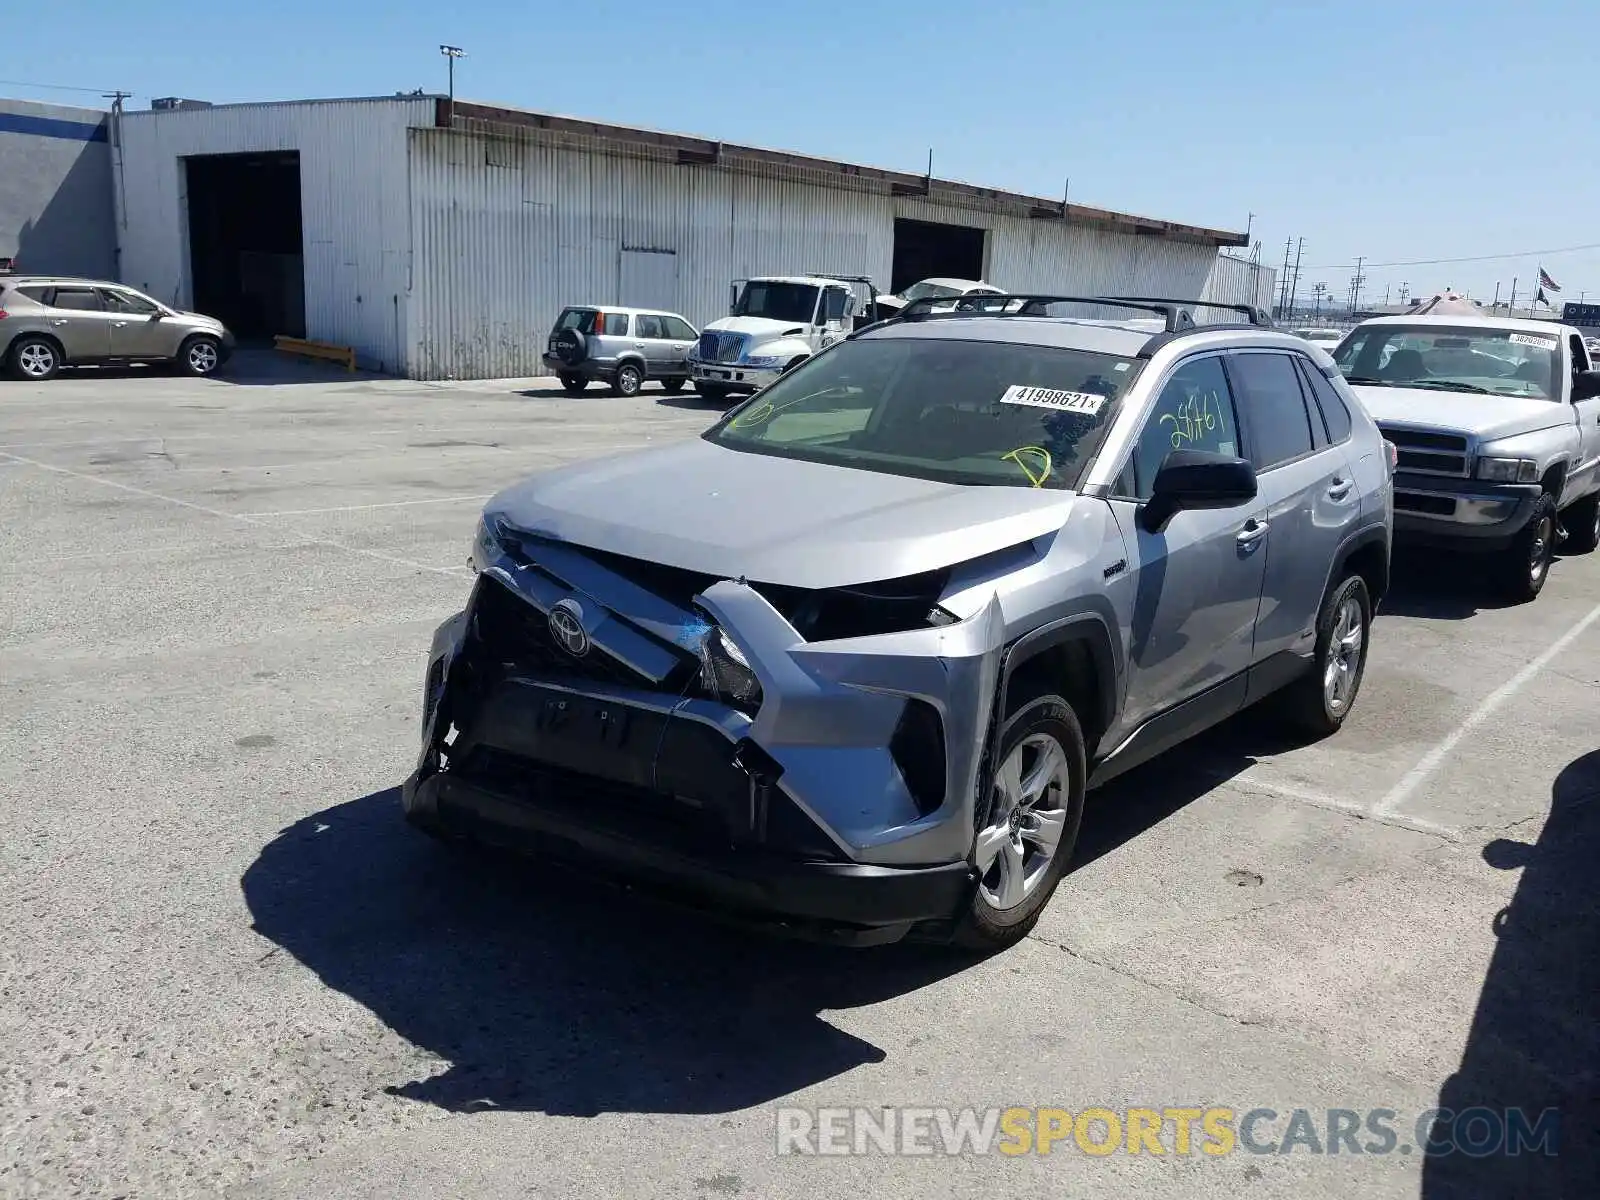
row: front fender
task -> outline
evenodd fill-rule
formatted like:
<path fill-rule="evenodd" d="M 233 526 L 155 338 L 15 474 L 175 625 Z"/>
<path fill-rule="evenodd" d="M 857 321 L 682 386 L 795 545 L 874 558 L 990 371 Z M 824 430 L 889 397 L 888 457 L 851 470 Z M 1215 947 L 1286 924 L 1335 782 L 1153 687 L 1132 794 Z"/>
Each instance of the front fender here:
<path fill-rule="evenodd" d="M 785 364 L 796 357 L 812 355 L 813 349 L 810 344 L 803 339 L 794 337 L 772 338 L 762 342 L 752 342 L 746 352 L 746 358 L 764 358 L 769 357 L 779 359 L 781 364 Z"/>

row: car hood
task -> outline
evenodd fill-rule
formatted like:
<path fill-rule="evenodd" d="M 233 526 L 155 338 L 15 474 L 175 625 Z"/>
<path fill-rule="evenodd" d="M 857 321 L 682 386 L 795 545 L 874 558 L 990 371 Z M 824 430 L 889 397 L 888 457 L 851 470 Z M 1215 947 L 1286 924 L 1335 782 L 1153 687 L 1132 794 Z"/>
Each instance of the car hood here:
<path fill-rule="evenodd" d="M 1374 421 L 1469 435 L 1485 441 L 1572 423 L 1572 414 L 1566 405 L 1553 401 L 1436 390 L 1357 385 L 1352 388 Z"/>
<path fill-rule="evenodd" d="M 1022 487 L 956 485 L 737 451 L 697 439 L 667 447 L 632 452 L 549 471 L 506 489 L 490 500 L 484 512 L 520 530 L 585 547 L 727 578 L 806 588 L 847 586 L 903 577 L 964 562 L 1056 532 L 1067 521 L 1075 493 Z"/>
<path fill-rule="evenodd" d="M 773 338 L 792 332 L 796 335 L 803 334 L 807 326 L 806 322 L 786 322 L 760 317 L 739 316 L 722 318 L 712 322 L 703 328 L 710 331 L 750 334 L 753 338 Z"/>

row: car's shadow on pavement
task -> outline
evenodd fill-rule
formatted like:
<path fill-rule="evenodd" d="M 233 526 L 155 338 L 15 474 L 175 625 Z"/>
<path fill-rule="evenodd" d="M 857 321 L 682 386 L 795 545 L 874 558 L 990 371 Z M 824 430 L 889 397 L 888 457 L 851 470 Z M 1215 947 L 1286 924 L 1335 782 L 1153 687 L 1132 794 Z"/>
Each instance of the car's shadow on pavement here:
<path fill-rule="evenodd" d="M 265 848 L 240 881 L 258 933 L 295 956 L 329 986 L 359 1001 L 403 1037 L 447 1061 L 448 1069 L 428 1079 L 394 1081 L 391 1092 L 452 1110 L 515 1109 L 576 1116 L 606 1112 L 717 1113 L 755 1106 L 886 1057 L 885 1050 L 828 1024 L 821 1012 L 867 1005 L 909 992 L 966 967 L 970 958 L 912 946 L 857 952 L 746 935 L 529 860 L 440 846 L 402 823 L 396 788 L 321 811 L 286 829 Z"/>
<path fill-rule="evenodd" d="M 1481 851 L 1486 862 L 1495 869 L 1522 872 L 1512 902 L 1493 918 L 1496 942 L 1459 1067 L 1441 1087 L 1437 1105 L 1456 1114 L 1454 1141 L 1467 1149 L 1424 1160 L 1422 1200 L 1500 1200 L 1592 1196 L 1600 1192 L 1600 869 L 1600 750 L 1569 763 L 1553 784 L 1551 809 L 1536 843 L 1499 837 Z M 1540 1153 L 1525 1139 L 1519 1155 L 1509 1155 L 1482 1117 L 1467 1117 L 1472 1108 L 1498 1115 L 1518 1108 L 1527 1128 L 1537 1131 L 1541 1112 L 1558 1109 L 1556 1155 Z"/>
<path fill-rule="evenodd" d="M 1435 550 L 1410 552 L 1394 558 L 1390 588 L 1378 608 L 1378 616 L 1399 616 L 1443 620 L 1465 620 L 1483 611 L 1510 607 L 1514 603 L 1502 594 L 1493 575 L 1499 564 L 1490 557 L 1479 555 L 1449 555 Z"/>

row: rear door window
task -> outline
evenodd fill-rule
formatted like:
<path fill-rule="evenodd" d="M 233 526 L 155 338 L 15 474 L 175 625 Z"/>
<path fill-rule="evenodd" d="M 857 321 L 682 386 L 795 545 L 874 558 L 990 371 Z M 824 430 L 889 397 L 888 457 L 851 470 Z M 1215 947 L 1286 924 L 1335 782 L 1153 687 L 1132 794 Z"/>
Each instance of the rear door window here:
<path fill-rule="evenodd" d="M 596 320 L 597 332 L 605 336 L 627 336 L 629 331 L 629 317 L 627 313 L 601 313 Z"/>
<path fill-rule="evenodd" d="M 54 290 L 54 294 L 50 302 L 53 308 L 80 311 L 105 311 L 105 306 L 99 291 L 93 288 L 79 288 L 59 287 Z"/>
<path fill-rule="evenodd" d="M 1236 352 L 1229 355 L 1228 370 L 1237 390 L 1252 459 L 1257 471 L 1263 472 L 1312 452 L 1315 444 L 1304 392 L 1294 363 L 1287 354 L 1275 352 Z"/>

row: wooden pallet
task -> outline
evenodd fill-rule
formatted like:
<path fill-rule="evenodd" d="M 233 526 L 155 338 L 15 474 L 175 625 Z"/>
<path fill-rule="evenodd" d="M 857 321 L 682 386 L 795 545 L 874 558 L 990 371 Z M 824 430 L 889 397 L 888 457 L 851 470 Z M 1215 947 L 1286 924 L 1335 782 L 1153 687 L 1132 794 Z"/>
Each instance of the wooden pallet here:
<path fill-rule="evenodd" d="M 283 335 L 277 335 L 274 340 L 276 349 L 287 354 L 341 363 L 350 371 L 356 371 L 356 356 L 354 348 Z"/>

